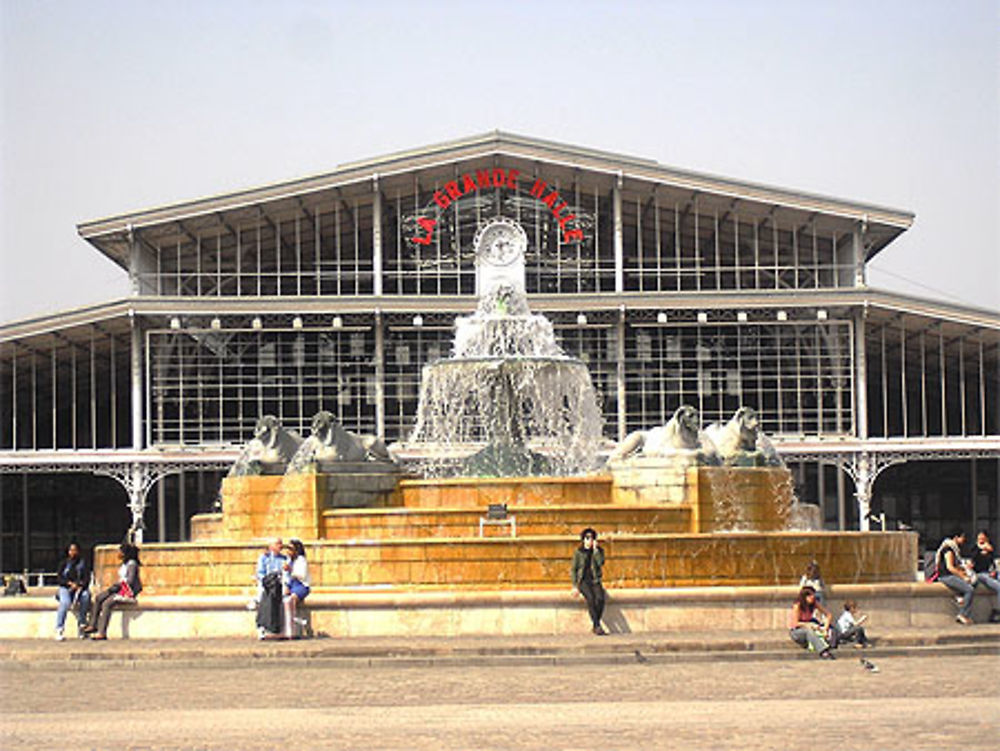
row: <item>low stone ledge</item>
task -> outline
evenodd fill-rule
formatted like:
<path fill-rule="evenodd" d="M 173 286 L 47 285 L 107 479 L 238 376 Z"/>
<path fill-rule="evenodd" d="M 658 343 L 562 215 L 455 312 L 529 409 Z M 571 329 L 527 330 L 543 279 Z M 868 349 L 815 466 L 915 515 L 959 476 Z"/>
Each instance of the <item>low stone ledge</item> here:
<path fill-rule="evenodd" d="M 565 588 L 537 590 L 502 590 L 482 591 L 378 589 L 331 592 L 314 591 L 306 602 L 312 610 L 330 609 L 406 607 L 417 608 L 482 607 L 544 605 L 555 607 L 579 607 L 579 600 L 570 595 L 569 584 Z M 641 589 L 608 589 L 609 600 L 621 605 L 662 605 L 700 603 L 792 603 L 800 589 L 796 586 L 760 586 L 742 587 L 720 586 Z M 921 582 L 905 583 L 888 583 L 870 584 L 837 584 L 829 588 L 832 609 L 839 610 L 838 600 L 853 599 L 873 605 L 879 598 L 900 599 L 946 599 L 951 595 L 944 585 Z M 245 610 L 253 589 L 248 587 L 245 593 L 218 595 L 141 595 L 134 607 L 146 610 L 169 611 L 199 610 L 204 611 Z M 0 612 L 55 612 L 56 604 L 52 594 L 0 598 Z M 985 590 L 981 590 L 975 602 L 987 599 Z"/>
<path fill-rule="evenodd" d="M 430 634 L 467 637 L 580 635 L 589 629 L 585 605 L 565 587 L 555 589 L 466 591 L 453 589 L 405 591 L 399 589 L 315 591 L 304 605 L 314 632 L 350 638 L 375 637 L 408 638 Z M 612 633 L 627 634 L 739 631 L 785 633 L 788 610 L 797 592 L 797 586 L 723 587 L 632 589 L 610 589 L 604 624 Z M 253 638 L 255 613 L 246 609 L 251 589 L 243 593 L 208 595 L 142 595 L 136 605 L 118 610 L 112 617 L 108 637 L 137 639 L 194 639 L 224 637 Z M 957 610 L 953 596 L 943 584 L 910 583 L 834 584 L 830 594 L 829 608 L 837 613 L 844 598 L 855 599 L 871 617 L 871 632 L 876 638 L 882 630 L 909 628 L 939 629 L 953 626 Z M 51 593 L 0 599 L 0 638 L 52 638 L 56 605 Z M 995 600 L 983 590 L 974 601 L 973 620 L 984 623 Z"/>

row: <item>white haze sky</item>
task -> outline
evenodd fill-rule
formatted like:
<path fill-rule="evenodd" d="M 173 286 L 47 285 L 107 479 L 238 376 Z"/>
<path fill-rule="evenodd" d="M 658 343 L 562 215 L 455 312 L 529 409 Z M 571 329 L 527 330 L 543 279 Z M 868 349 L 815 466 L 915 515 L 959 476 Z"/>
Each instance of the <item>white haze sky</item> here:
<path fill-rule="evenodd" d="M 915 225 L 872 262 L 871 286 L 996 310 L 1000 303 L 1000 3 L 994 0 L 787 2 L 457 2 L 64 2 L 0 0 L 0 323 L 127 295 L 125 275 L 78 237 L 74 225 L 85 220 L 331 170 L 341 163 L 497 129 L 658 160 L 665 165 L 914 211 Z"/>

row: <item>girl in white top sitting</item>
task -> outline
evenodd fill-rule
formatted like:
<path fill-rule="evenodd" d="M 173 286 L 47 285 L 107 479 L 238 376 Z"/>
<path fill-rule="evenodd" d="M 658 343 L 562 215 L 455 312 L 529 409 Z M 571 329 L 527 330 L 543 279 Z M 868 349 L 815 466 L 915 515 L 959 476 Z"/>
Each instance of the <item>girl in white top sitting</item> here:
<path fill-rule="evenodd" d="M 817 561 L 813 560 L 807 566 L 805 574 L 801 577 L 799 587 L 810 587 L 815 591 L 816 599 L 820 604 L 825 605 L 826 599 L 826 588 L 820 572 L 820 568 Z"/>
<path fill-rule="evenodd" d="M 305 622 L 296 616 L 298 603 L 306 599 L 310 592 L 310 580 L 304 546 L 300 539 L 294 538 L 289 541 L 286 551 L 289 559 L 283 566 L 284 571 L 283 575 L 285 594 L 283 599 L 284 609 L 284 636 L 289 639 L 296 638 L 299 626 Z"/>

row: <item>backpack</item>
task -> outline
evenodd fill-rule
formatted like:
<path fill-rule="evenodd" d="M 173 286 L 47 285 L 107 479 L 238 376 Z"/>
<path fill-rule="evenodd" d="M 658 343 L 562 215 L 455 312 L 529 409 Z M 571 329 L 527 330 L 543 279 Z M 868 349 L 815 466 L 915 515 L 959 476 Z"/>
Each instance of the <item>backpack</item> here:
<path fill-rule="evenodd" d="M 27 591 L 23 580 L 15 576 L 13 576 L 7 579 L 3 590 L 3 596 L 13 596 L 27 594 Z"/>
<path fill-rule="evenodd" d="M 924 565 L 923 569 L 924 573 L 924 578 L 926 582 L 935 582 L 939 576 L 937 556 L 936 552 L 933 553 L 927 552 L 924 557 Z"/>

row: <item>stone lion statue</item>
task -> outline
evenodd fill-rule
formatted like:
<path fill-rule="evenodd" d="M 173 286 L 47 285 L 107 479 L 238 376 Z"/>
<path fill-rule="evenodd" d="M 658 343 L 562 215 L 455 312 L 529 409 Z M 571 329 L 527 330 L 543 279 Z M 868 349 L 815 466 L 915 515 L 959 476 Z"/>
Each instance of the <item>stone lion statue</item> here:
<path fill-rule="evenodd" d="M 313 417 L 310 436 L 303 442 L 292 460 L 288 470 L 289 474 L 320 471 L 321 465 L 349 462 L 363 462 L 368 461 L 395 462 L 384 443 L 373 435 L 359 435 L 346 430 L 329 411 L 322 410 Z"/>
<path fill-rule="evenodd" d="M 240 455 L 230 470 L 227 476 L 241 476 L 271 474 L 283 474 L 302 443 L 301 437 L 293 431 L 284 429 L 276 416 L 264 415 L 257 421 L 252 439 L 245 445 Z"/>
<path fill-rule="evenodd" d="M 699 433 L 699 417 L 696 409 L 688 405 L 681 405 L 666 424 L 644 431 L 635 431 L 626 436 L 609 457 L 609 461 L 626 459 L 636 455 L 651 456 L 666 456 L 675 454 L 679 451 L 696 451 L 700 448 Z"/>
<path fill-rule="evenodd" d="M 760 429 L 758 415 L 754 409 L 745 406 L 739 408 L 726 424 L 715 423 L 706 428 L 702 439 L 708 449 L 714 451 L 723 464 L 733 466 L 784 466 L 773 444 Z"/>

